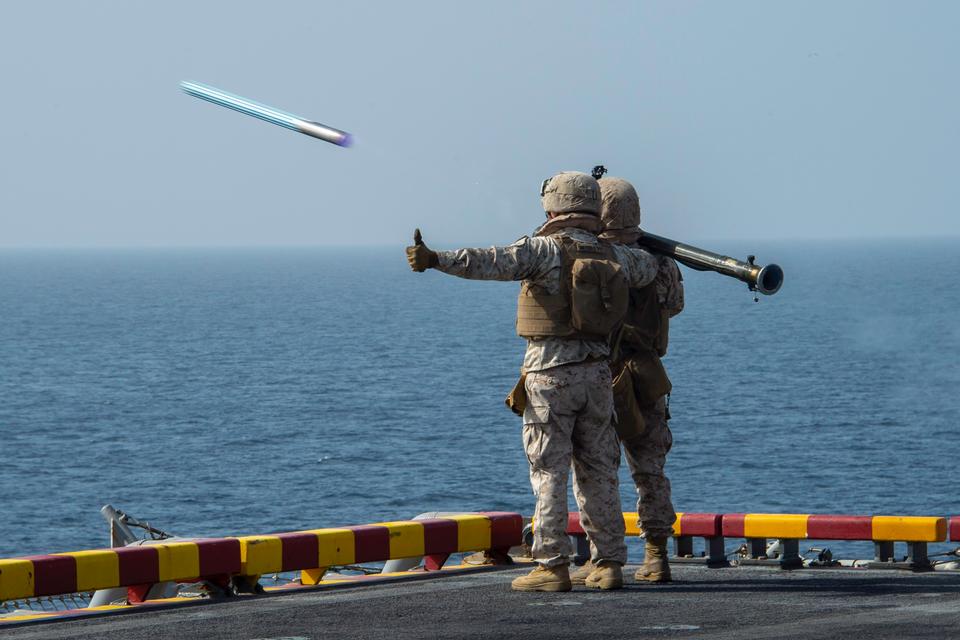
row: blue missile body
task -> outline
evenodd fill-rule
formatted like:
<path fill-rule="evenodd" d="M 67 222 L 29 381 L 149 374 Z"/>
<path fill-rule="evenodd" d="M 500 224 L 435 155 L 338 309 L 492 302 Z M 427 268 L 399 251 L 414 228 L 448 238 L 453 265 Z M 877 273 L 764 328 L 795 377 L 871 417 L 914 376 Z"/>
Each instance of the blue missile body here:
<path fill-rule="evenodd" d="M 256 102 L 200 83 L 183 81 L 180 86 L 185 93 L 221 106 L 229 108 L 279 126 L 295 131 L 344 147 L 350 147 L 353 141 L 351 134 Z"/>

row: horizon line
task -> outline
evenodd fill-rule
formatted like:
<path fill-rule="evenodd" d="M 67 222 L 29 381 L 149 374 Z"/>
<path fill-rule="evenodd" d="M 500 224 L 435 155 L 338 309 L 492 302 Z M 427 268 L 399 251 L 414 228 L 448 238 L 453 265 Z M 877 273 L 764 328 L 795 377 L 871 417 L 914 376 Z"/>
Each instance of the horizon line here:
<path fill-rule="evenodd" d="M 209 249 L 333 249 L 394 248 L 406 246 L 406 243 L 299 243 L 293 242 L 283 243 L 279 243 L 179 244 L 26 244 L 20 245 L 0 244 L 0 251 L 37 250 L 161 250 L 184 249 L 194 250 Z M 896 236 L 888 235 L 866 236 L 847 236 L 827 237 L 821 236 L 799 237 L 730 237 L 704 238 L 696 237 L 688 241 L 680 241 L 691 245 L 716 243 L 747 242 L 753 243 L 768 242 L 779 244 L 787 242 L 811 243 L 816 242 L 844 242 L 857 241 L 861 242 L 918 241 L 943 241 L 960 240 L 960 233 L 944 235 L 914 235 Z M 487 247 L 490 243 L 454 244 L 455 248 L 472 247 Z M 438 248 L 452 243 L 435 243 Z M 502 247 L 514 240 L 503 241 Z"/>

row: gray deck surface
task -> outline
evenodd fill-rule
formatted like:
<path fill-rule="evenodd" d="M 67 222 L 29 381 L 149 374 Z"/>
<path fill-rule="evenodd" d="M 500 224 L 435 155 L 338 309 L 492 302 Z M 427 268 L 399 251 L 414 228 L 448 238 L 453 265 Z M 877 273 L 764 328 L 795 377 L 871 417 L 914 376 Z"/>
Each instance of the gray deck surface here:
<path fill-rule="evenodd" d="M 720 569 L 683 566 L 674 568 L 676 582 L 666 586 L 635 585 L 629 568 L 627 589 L 614 592 L 600 592 L 579 588 L 564 594 L 511 593 L 508 582 L 528 569 L 445 577 L 431 580 L 257 598 L 243 598 L 218 604 L 0 630 L 3 639 L 116 638 L 143 640 L 206 638 L 252 639 L 305 638 L 466 638 L 473 637 L 536 638 L 843 638 L 960 638 L 960 574 L 944 572 L 918 574 L 890 571 L 807 570 L 792 572 L 752 567 Z"/>

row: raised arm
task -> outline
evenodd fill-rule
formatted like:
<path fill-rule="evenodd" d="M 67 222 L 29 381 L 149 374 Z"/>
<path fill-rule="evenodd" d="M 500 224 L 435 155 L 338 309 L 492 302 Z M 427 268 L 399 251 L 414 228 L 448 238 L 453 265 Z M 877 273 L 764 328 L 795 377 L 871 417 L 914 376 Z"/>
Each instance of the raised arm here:
<path fill-rule="evenodd" d="M 659 256 L 659 269 L 656 278 L 656 285 L 659 302 L 668 313 L 670 317 L 674 317 L 684 309 L 684 291 L 681 273 L 675 261 L 667 256 Z"/>
<path fill-rule="evenodd" d="M 616 256 L 627 277 L 629 286 L 633 288 L 641 288 L 653 282 L 657 275 L 658 269 L 658 262 L 655 256 L 642 249 L 620 245 L 614 245 Z"/>
<path fill-rule="evenodd" d="M 407 248 L 408 260 L 415 271 L 421 265 L 466 279 L 512 281 L 527 279 L 538 279 L 560 263 L 560 251 L 555 242 L 547 238 L 533 238 L 525 237 L 508 246 L 496 246 L 489 248 L 468 248 L 446 251 L 431 251 L 421 243 Z M 420 257 L 424 252 L 436 257 Z"/>

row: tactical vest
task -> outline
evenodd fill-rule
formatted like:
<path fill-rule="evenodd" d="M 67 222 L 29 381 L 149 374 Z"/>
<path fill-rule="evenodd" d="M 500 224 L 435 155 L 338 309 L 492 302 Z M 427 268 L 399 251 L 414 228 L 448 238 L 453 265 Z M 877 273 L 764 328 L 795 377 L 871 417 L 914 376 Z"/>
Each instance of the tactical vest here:
<path fill-rule="evenodd" d="M 523 281 L 518 299 L 516 330 L 519 336 L 526 338 L 548 338 L 606 340 L 612 331 L 622 320 L 629 304 L 629 290 L 625 275 L 615 259 L 615 254 L 611 246 L 599 243 L 584 243 L 565 236 L 555 236 L 561 251 L 560 290 L 556 293 L 550 293 L 542 286 Z"/>
<path fill-rule="evenodd" d="M 630 289 L 628 309 L 624 321 L 623 335 L 621 339 L 621 351 L 625 354 L 641 352 L 655 352 L 659 358 L 667 353 L 669 326 L 669 314 L 659 303 L 655 281 L 640 289 Z"/>

